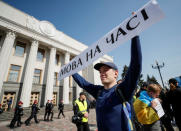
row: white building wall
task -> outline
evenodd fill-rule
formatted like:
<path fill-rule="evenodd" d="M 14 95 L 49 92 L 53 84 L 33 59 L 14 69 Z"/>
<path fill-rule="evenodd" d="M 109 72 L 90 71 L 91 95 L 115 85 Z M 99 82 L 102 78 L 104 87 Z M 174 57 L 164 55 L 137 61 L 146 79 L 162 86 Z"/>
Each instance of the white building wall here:
<path fill-rule="evenodd" d="M 70 54 L 70 59 L 75 56 L 78 55 L 88 47 L 84 44 L 74 39 L 60 31 L 55 28 L 50 22 L 46 21 L 40 21 L 33 17 L 7 4 L 2 1 L 0 1 L 0 31 L 4 32 L 4 34 L 9 30 L 11 30 L 16 33 L 16 39 L 14 42 L 13 48 L 10 57 L 11 58 L 7 60 L 9 65 L 5 65 L 9 68 L 5 71 L 5 76 L 2 81 L 7 81 L 8 74 L 11 63 L 12 64 L 21 66 L 20 78 L 19 83 L 22 83 L 24 80 L 24 76 L 22 76 L 26 74 L 23 74 L 26 69 L 28 58 L 30 52 L 31 42 L 34 40 L 38 42 L 38 48 L 43 48 L 45 51 L 45 56 L 43 62 L 35 61 L 34 62 L 34 69 L 38 69 L 42 70 L 41 77 L 41 83 L 39 84 L 46 84 L 48 69 L 48 63 L 50 56 L 50 47 L 52 47 L 56 49 L 56 53 L 60 55 L 60 64 L 55 66 L 53 70 L 55 72 L 59 72 L 61 66 L 65 64 L 65 54 L 66 52 Z M 94 61 L 93 65 L 89 66 L 87 69 L 88 76 L 87 77 L 90 81 L 96 84 L 100 84 L 99 73 L 93 69 Z M 15 49 L 15 45 L 17 40 L 19 40 L 26 44 L 25 52 L 23 57 L 16 56 L 14 55 Z M 108 56 L 105 56 L 99 60 L 97 61 L 112 61 L 112 58 Z M 62 89 L 66 90 L 66 95 L 69 95 L 67 91 L 71 87 L 67 87 L 70 85 L 69 84 L 64 84 L 65 87 Z M 69 104 L 68 96 L 64 96 L 66 104 Z M 48 35 L 46 31 L 47 27 L 50 32 Z M 3 41 L 1 41 L 1 45 L 3 45 Z M 78 90 L 79 93 L 82 90 Z M 71 82 L 67 80 L 67 82 Z M 1 48 L 0 51 L 1 53 Z M 1 90 L 0 93 L 1 95 Z"/>
<path fill-rule="evenodd" d="M 24 67 L 25 61 L 27 57 L 27 55 L 29 52 L 30 46 L 28 42 L 26 41 L 24 41 L 20 39 L 16 39 L 12 50 L 11 55 L 9 60 L 8 69 L 6 72 L 6 74 L 4 80 L 5 81 L 6 81 L 8 76 L 9 70 L 12 64 L 13 65 L 17 65 L 21 66 L 20 78 L 22 78 L 22 75 Z M 23 56 L 19 57 L 21 56 L 16 56 L 15 53 L 15 46 L 17 41 L 18 41 L 22 42 L 26 44 L 24 56 Z M 19 79 L 19 82 L 22 82 L 22 79 Z"/>

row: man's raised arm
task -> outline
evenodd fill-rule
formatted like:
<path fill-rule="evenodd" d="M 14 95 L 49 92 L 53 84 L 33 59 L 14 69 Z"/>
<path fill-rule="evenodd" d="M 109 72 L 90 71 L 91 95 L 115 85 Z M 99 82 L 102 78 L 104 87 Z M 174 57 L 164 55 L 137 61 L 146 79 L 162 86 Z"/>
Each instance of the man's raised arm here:
<path fill-rule="evenodd" d="M 142 67 L 142 55 L 140 43 L 139 36 L 134 36 L 136 37 L 132 38 L 131 49 L 131 59 L 129 67 L 127 72 L 125 78 L 121 84 L 119 84 L 117 89 L 120 89 L 123 93 L 124 96 L 126 100 L 131 100 L 135 89 L 137 85 L 138 81 L 139 78 L 141 73 Z"/>
<path fill-rule="evenodd" d="M 102 86 L 97 85 L 93 85 L 93 84 L 87 81 L 81 76 L 77 73 L 76 73 L 72 75 L 73 78 L 80 87 L 84 89 L 89 93 L 95 98 L 97 98 L 97 96 L 98 90 L 102 88 Z"/>

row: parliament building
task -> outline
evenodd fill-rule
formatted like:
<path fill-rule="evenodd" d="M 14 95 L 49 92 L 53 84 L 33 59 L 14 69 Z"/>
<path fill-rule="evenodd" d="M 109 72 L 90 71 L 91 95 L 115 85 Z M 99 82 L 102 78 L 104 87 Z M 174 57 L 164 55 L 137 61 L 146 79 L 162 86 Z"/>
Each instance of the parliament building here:
<path fill-rule="evenodd" d="M 61 66 L 68 62 L 87 48 L 89 48 L 86 45 L 74 39 L 60 31 L 50 22 L 46 21 L 41 21 L 7 4 L 0 0 L 0 102 L 5 110 L 7 109 L 7 101 L 11 99 L 12 101 L 11 107 L 14 108 L 19 100 L 23 101 L 23 107 L 27 107 L 31 106 L 34 100 L 38 100 L 40 106 L 44 106 L 47 100 L 53 100 L 54 105 L 56 106 L 62 98 L 65 104 L 72 104 L 73 100 L 79 97 L 79 94 L 82 90 L 78 86 L 73 80 L 71 76 L 67 77 L 60 81 L 58 79 L 58 74 L 60 70 Z M 101 84 L 99 77 L 99 72 L 93 69 L 93 65 L 98 62 L 105 61 L 113 61 L 112 57 L 105 55 L 78 73 L 83 76 L 87 80 L 95 84 Z"/>

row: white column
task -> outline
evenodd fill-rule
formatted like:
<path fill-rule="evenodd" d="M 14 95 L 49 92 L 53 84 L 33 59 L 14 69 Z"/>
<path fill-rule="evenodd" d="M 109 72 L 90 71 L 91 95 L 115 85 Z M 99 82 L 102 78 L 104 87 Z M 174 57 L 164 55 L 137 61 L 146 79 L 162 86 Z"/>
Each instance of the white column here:
<path fill-rule="evenodd" d="M 81 89 L 77 83 L 76 85 L 76 99 L 80 98 L 79 97 L 80 92 L 84 91 L 83 90 L 82 87 Z M 82 71 L 79 71 L 78 74 L 82 76 Z"/>
<path fill-rule="evenodd" d="M 93 66 L 92 70 L 93 72 L 92 73 L 93 77 L 93 81 L 92 82 L 97 84 L 98 85 L 102 85 L 101 78 L 100 80 L 100 75 L 99 71 L 95 70 L 94 67 L 95 64 L 101 62 L 100 60 L 95 60 L 97 61 L 93 62 L 92 68 Z"/>
<path fill-rule="evenodd" d="M 38 47 L 38 41 L 34 41 L 36 40 L 32 41 L 32 45 L 31 46 L 28 60 L 27 65 L 25 70 L 25 74 L 23 82 L 22 92 L 21 93 L 21 97 L 20 99 L 23 103 L 23 107 L 29 107 L 30 103 L 30 99 L 31 95 L 32 86 L 34 71 L 35 64 L 37 55 Z"/>
<path fill-rule="evenodd" d="M 14 32 L 10 31 L 8 31 L 5 38 L 3 45 L 1 49 L 0 56 L 0 95 L 1 93 L 2 88 L 3 84 L 3 82 L 5 75 L 6 70 L 7 72 L 8 62 L 8 61 L 10 57 L 12 49 L 14 44 L 15 38 L 16 36 Z"/>
<path fill-rule="evenodd" d="M 46 85 L 45 96 L 45 100 L 44 104 L 46 104 L 47 100 L 52 100 L 53 96 L 53 88 L 54 84 L 53 86 L 54 80 L 54 76 L 55 62 L 56 52 L 56 48 L 54 48 L 52 47 L 50 51 L 49 63 L 48 67 L 47 80 Z"/>
<path fill-rule="evenodd" d="M 63 85 L 63 99 L 65 104 L 69 104 L 69 77 L 65 77 L 67 78 L 64 78 Z M 64 59 L 66 65 L 70 60 L 70 53 L 66 52 L 65 55 L 65 61 Z"/>

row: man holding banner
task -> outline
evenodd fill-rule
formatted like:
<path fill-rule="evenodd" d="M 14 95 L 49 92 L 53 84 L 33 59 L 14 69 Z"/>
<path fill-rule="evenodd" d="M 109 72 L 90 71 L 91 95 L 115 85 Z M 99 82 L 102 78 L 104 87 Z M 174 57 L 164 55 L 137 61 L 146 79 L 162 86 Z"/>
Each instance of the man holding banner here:
<path fill-rule="evenodd" d="M 104 86 L 98 85 L 94 85 L 88 82 L 82 77 L 78 74 L 77 73 L 73 75 L 74 80 L 75 80 L 80 87 L 84 89 L 93 96 L 96 100 L 96 108 L 97 122 L 98 130 L 101 131 L 113 131 L 111 130 L 120 131 L 128 131 L 132 130 L 132 126 L 130 122 L 130 118 L 129 113 L 130 109 L 124 109 L 122 102 L 124 101 L 120 99 L 119 91 L 123 94 L 125 99 L 127 100 L 130 104 L 132 99 L 134 91 L 136 87 L 138 79 L 140 75 L 142 66 L 142 56 L 139 38 L 137 35 L 136 37 L 132 38 L 131 51 L 131 60 L 129 68 L 125 78 L 122 83 L 118 84 L 117 85 L 118 70 L 117 66 L 113 63 L 107 62 L 103 63 L 99 63 L 94 66 L 94 68 L 100 72 L 100 78 L 103 85 Z"/>
<path fill-rule="evenodd" d="M 61 67 L 59 74 L 59 80 L 61 80 L 68 76 L 72 75 L 74 79 L 80 87 L 84 89 L 93 96 L 96 100 L 96 105 L 97 125 L 99 131 L 113 131 L 111 130 L 120 131 L 129 131 L 133 130 L 130 118 L 130 113 L 131 111 L 129 103 L 131 103 L 135 88 L 136 88 L 137 82 L 141 72 L 142 64 L 142 56 L 139 38 L 137 35 L 144 30 L 154 23 L 160 20 L 164 15 L 157 3 L 156 0 L 152 0 L 146 4 L 130 17 L 124 21 L 119 25 L 95 43 L 73 59 L 67 64 Z M 118 70 L 117 66 L 113 63 L 108 62 L 102 63 L 98 63 L 93 67 L 100 72 L 100 78 L 103 86 L 99 85 L 94 85 L 86 81 L 83 77 L 76 73 L 77 72 L 83 69 L 96 60 L 121 44 L 132 38 L 131 51 L 131 60 L 128 71 L 124 79 L 121 84 L 117 84 Z"/>

